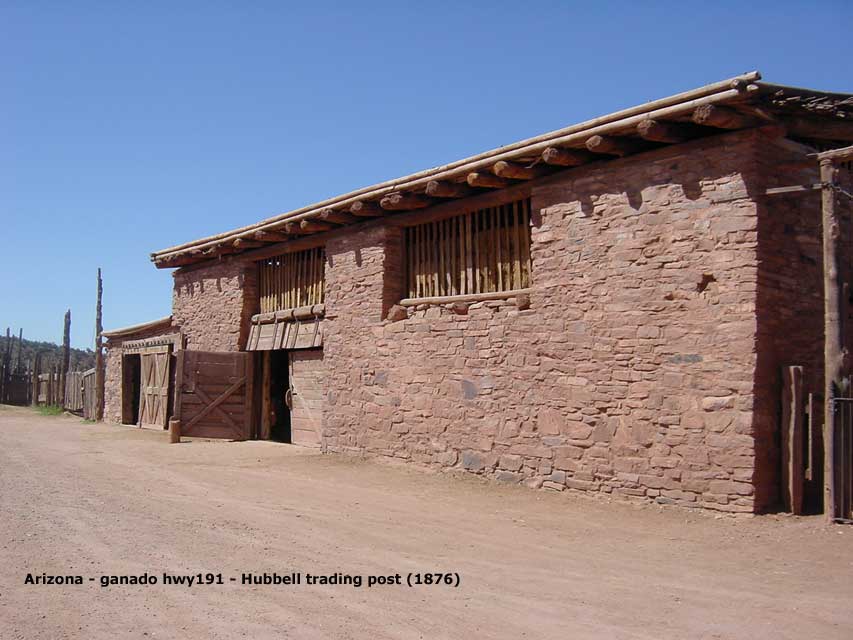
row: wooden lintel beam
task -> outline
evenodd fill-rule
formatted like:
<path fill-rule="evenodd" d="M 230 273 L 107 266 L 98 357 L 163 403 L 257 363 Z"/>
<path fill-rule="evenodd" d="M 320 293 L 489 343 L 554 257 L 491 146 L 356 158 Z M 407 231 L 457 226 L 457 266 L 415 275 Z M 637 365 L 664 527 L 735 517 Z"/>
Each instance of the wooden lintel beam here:
<path fill-rule="evenodd" d="M 815 184 L 796 185 L 781 187 L 769 188 L 765 190 L 765 195 L 773 195 L 791 193 L 804 192 L 818 190 L 822 188 L 821 183 L 813 183 Z"/>
<path fill-rule="evenodd" d="M 468 184 L 434 180 L 428 183 L 425 190 L 426 194 L 433 197 L 448 198 L 459 198 L 468 196 L 475 193 Z"/>
<path fill-rule="evenodd" d="M 467 184 L 473 187 L 490 188 L 504 188 L 508 186 L 512 183 L 506 179 L 497 176 L 491 173 L 483 172 L 472 172 L 466 175 Z"/>
<path fill-rule="evenodd" d="M 594 153 L 613 155 L 621 157 L 647 149 L 647 148 L 641 141 L 624 138 L 596 135 L 589 138 L 586 142 L 586 146 L 588 150 Z"/>
<path fill-rule="evenodd" d="M 816 154 L 818 161 L 843 162 L 853 160 L 853 146 L 847 146 L 847 147 L 829 150 Z"/>
<path fill-rule="evenodd" d="M 356 216 L 343 212 L 337 211 L 330 209 L 326 209 L 319 215 L 319 220 L 323 222 L 341 225 L 342 224 L 350 224 L 359 220 Z"/>
<path fill-rule="evenodd" d="M 669 143 L 680 143 L 691 139 L 701 135 L 702 129 L 697 126 L 686 124 L 671 122 L 665 122 L 648 118 L 644 120 L 637 125 L 637 132 L 643 139 L 654 142 Z"/>
<path fill-rule="evenodd" d="M 258 241 L 266 243 L 273 243 L 287 241 L 291 237 L 287 235 L 276 231 L 259 230 L 255 232 L 253 237 Z"/>
<path fill-rule="evenodd" d="M 726 129 L 737 129 L 753 127 L 758 125 L 759 121 L 754 117 L 740 113 L 732 108 L 710 104 L 706 104 L 698 107 L 693 113 L 692 119 L 694 123 L 705 126 Z"/>
<path fill-rule="evenodd" d="M 528 180 L 545 175 L 549 170 L 545 167 L 540 165 L 531 167 L 528 167 L 518 163 L 503 161 L 499 161 L 493 165 L 492 172 L 497 176 L 503 178 L 522 180 Z"/>
<path fill-rule="evenodd" d="M 576 149 L 564 149 L 553 147 L 548 147 L 542 154 L 542 160 L 546 163 L 550 165 L 566 167 L 579 166 L 592 161 L 596 158 L 587 151 Z"/>
<path fill-rule="evenodd" d="M 306 220 L 308 219 L 300 221 L 300 226 L 303 231 L 310 233 L 328 231 L 335 228 L 335 225 L 330 224 L 313 220 Z"/>
<path fill-rule="evenodd" d="M 350 207 L 350 213 L 359 217 L 377 217 L 383 215 L 383 211 L 375 202 L 363 201 L 360 200 L 353 203 Z"/>
<path fill-rule="evenodd" d="M 430 206 L 433 201 L 426 197 L 417 194 L 405 193 L 391 193 L 384 197 L 380 201 L 380 205 L 383 209 L 390 210 L 407 210 L 423 208 Z"/>

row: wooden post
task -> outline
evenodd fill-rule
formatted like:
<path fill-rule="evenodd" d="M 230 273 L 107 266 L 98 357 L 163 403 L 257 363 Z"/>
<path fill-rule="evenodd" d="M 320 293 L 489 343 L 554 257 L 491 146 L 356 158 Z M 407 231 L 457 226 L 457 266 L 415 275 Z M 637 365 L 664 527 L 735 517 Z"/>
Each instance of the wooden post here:
<path fill-rule="evenodd" d="M 95 395 L 96 399 L 95 416 L 95 421 L 102 421 L 104 417 L 104 397 L 105 375 L 102 342 L 103 341 L 102 334 L 103 329 L 102 322 L 102 295 L 103 291 L 101 273 L 101 269 L 98 267 L 97 284 L 96 323 L 95 354 Z"/>
<path fill-rule="evenodd" d="M 18 341 L 19 347 L 16 366 L 15 369 L 16 372 L 20 372 L 21 367 L 22 363 L 23 341 L 22 337 L 23 335 L 23 330 L 21 327 L 19 330 L 19 339 Z"/>
<path fill-rule="evenodd" d="M 798 515 L 803 514 L 804 469 L 803 460 L 803 418 L 804 414 L 802 381 L 804 369 L 800 366 L 787 366 L 782 369 L 783 386 L 782 409 L 782 427 L 783 487 L 785 506 L 792 513 Z"/>
<path fill-rule="evenodd" d="M 836 517 L 835 482 L 835 406 L 833 399 L 843 392 L 844 362 L 843 329 L 840 311 L 842 284 L 840 278 L 838 259 L 838 247 L 840 235 L 840 222 L 836 206 L 836 200 L 834 187 L 836 168 L 831 159 L 820 159 L 820 175 L 822 186 L 822 215 L 825 323 L 824 331 L 825 397 L 823 438 L 824 442 L 824 512 L 827 520 L 832 523 Z"/>
<path fill-rule="evenodd" d="M 40 363 L 41 357 L 41 352 L 37 351 L 34 356 L 32 367 L 32 391 L 31 406 L 37 406 L 38 404 Z"/>
<path fill-rule="evenodd" d="M 261 411 L 261 422 L 260 439 L 266 440 L 271 437 L 271 405 L 270 388 L 271 366 L 271 351 L 262 351 L 262 383 L 261 392 L 262 396 Z"/>
<path fill-rule="evenodd" d="M 53 403 L 54 395 L 53 391 L 54 383 L 54 372 L 55 368 L 52 362 L 48 371 L 46 401 L 46 406 L 51 406 Z"/>
<path fill-rule="evenodd" d="M 6 403 L 9 373 L 9 365 L 11 358 L 11 332 L 10 327 L 7 327 L 6 334 L 6 341 L 2 359 L 2 363 L 0 363 L 0 403 Z"/>
<path fill-rule="evenodd" d="M 59 394 L 61 399 L 60 403 L 63 407 L 65 404 L 65 397 L 67 382 L 67 378 L 70 362 L 70 340 L 71 312 L 69 308 L 66 313 L 64 319 L 63 339 L 60 366 Z"/>
<path fill-rule="evenodd" d="M 169 421 L 169 425 L 170 443 L 174 444 L 181 442 L 181 420 L 176 418 L 171 418 Z"/>

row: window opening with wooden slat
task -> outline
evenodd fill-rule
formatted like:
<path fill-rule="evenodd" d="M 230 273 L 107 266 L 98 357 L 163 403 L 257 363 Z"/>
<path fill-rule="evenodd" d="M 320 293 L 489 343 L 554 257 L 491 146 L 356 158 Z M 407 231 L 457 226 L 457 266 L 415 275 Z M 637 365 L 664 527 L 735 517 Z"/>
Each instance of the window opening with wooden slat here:
<path fill-rule="evenodd" d="M 259 270 L 260 312 L 264 313 L 324 303 L 325 273 L 325 252 L 323 247 L 284 254 L 258 262 Z"/>
<path fill-rule="evenodd" d="M 489 207 L 458 216 L 408 227 L 405 234 L 408 298 L 418 298 L 493 293 L 523 289 L 530 286 L 530 199 L 525 199 L 495 207 Z"/>

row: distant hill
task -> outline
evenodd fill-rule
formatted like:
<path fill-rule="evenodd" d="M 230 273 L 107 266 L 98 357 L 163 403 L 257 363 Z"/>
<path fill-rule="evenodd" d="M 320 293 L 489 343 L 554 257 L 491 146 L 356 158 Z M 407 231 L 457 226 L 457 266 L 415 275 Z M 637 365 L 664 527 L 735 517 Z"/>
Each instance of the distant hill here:
<path fill-rule="evenodd" d="M 42 352 L 41 361 L 41 368 L 43 372 L 52 365 L 59 365 L 61 358 L 62 346 L 54 343 L 23 339 L 23 350 L 21 356 L 21 365 L 22 369 L 28 369 L 37 352 Z M 95 359 L 94 351 L 89 349 L 84 350 L 71 348 L 70 353 L 70 370 L 84 370 L 94 367 Z M 19 345 L 17 335 L 11 339 L 12 345 L 11 363 L 14 369 L 18 360 Z M 7 344 L 6 338 L 3 334 L 0 338 L 0 358 L 6 355 Z"/>

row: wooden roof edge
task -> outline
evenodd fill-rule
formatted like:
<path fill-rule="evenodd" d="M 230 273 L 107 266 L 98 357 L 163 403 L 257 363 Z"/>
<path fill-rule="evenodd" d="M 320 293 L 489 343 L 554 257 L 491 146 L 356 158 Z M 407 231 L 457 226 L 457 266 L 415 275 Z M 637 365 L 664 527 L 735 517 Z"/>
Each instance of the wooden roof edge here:
<path fill-rule="evenodd" d="M 171 327 L 174 316 L 171 315 L 147 322 L 107 331 L 102 331 L 101 335 L 106 338 L 110 339 L 130 336 L 135 334 L 154 329 Z"/>
<path fill-rule="evenodd" d="M 274 223 L 284 223 L 303 213 L 323 210 L 347 200 L 361 198 L 368 199 L 377 197 L 379 190 L 389 194 L 396 188 L 414 180 L 434 177 L 437 174 L 455 169 L 477 161 L 487 161 L 496 155 L 508 153 L 515 150 L 521 150 L 531 144 L 547 141 L 560 136 L 582 131 L 588 128 L 654 109 L 737 87 L 744 87 L 760 79 L 762 75 L 757 71 L 753 71 L 695 89 L 619 111 L 491 150 L 457 161 L 363 188 L 288 212 L 264 219 L 254 224 L 198 239 L 151 253 L 151 261 L 156 261 L 166 255 L 196 248 L 200 245 L 219 240 L 234 239 L 242 233 L 252 232 Z"/>
<path fill-rule="evenodd" d="M 582 136 L 603 133 L 625 134 L 620 128 L 634 127 L 640 117 L 661 117 L 679 110 L 691 108 L 697 104 L 728 104 L 782 90 L 842 99 L 852 97 L 847 94 L 833 94 L 760 82 L 761 74 L 756 71 L 637 106 L 498 148 L 451 163 L 354 191 L 263 220 L 256 223 L 151 253 L 150 258 L 158 268 L 168 268 L 217 257 L 209 254 L 229 243 L 242 243 L 258 232 L 278 232 L 288 223 L 300 224 L 306 231 L 322 230 L 323 225 L 308 221 L 336 208 L 347 207 L 359 201 L 377 201 L 384 196 L 416 190 L 422 191 L 430 181 L 464 178 L 467 172 L 481 170 L 501 161 L 511 161 L 527 154 L 540 153 L 548 146 L 576 144 Z M 238 254 L 241 249 L 227 249 Z"/>

